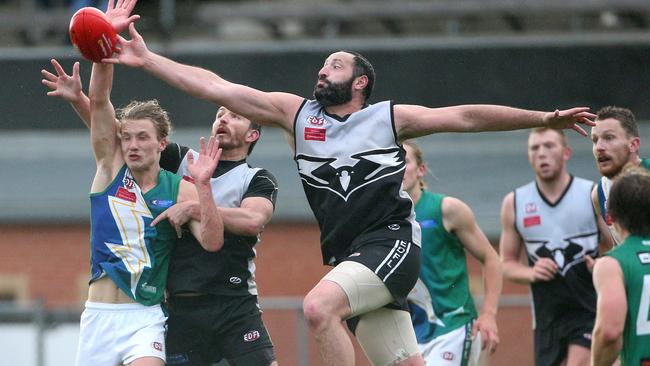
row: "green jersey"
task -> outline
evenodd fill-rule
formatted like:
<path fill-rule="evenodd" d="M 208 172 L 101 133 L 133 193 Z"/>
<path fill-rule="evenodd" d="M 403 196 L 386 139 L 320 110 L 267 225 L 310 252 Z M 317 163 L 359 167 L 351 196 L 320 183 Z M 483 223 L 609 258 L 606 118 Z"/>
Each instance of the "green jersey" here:
<path fill-rule="evenodd" d="M 621 353 L 622 366 L 637 366 L 650 364 L 650 237 L 629 236 L 623 243 L 606 254 L 617 260 L 621 267 L 624 279 L 628 308 L 623 335 L 623 347 Z"/>
<path fill-rule="evenodd" d="M 408 297 L 412 320 L 417 337 L 418 343 L 426 343 L 432 339 L 463 326 L 477 317 L 475 305 L 470 293 L 465 251 L 463 246 L 459 240 L 454 234 L 447 232 L 443 225 L 441 205 L 445 196 L 424 190 L 415 208 L 416 218 L 421 227 L 422 233 L 422 259 L 420 274 L 418 282 Z"/>

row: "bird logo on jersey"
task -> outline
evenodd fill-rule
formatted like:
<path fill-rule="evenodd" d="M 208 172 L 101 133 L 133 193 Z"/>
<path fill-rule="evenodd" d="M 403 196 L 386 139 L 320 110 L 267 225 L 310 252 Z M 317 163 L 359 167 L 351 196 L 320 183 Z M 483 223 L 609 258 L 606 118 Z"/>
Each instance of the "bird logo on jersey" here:
<path fill-rule="evenodd" d="M 398 148 L 375 150 L 358 153 L 345 158 L 327 158 L 311 156 L 301 154 L 296 157 L 300 178 L 309 185 L 319 189 L 325 189 L 331 191 L 346 201 L 354 191 L 385 177 L 401 172 L 405 167 L 404 159 Z"/>
<path fill-rule="evenodd" d="M 591 243 L 598 242 L 593 240 L 593 236 L 597 236 L 598 232 L 580 235 L 563 239 L 561 245 L 552 245 L 548 240 L 536 241 L 526 241 L 529 248 L 529 258 L 534 262 L 541 258 L 552 258 L 557 265 L 560 273 L 564 276 L 572 266 L 584 261 L 584 256 L 589 254 L 593 256 L 597 254 L 597 247 L 593 247 Z"/>

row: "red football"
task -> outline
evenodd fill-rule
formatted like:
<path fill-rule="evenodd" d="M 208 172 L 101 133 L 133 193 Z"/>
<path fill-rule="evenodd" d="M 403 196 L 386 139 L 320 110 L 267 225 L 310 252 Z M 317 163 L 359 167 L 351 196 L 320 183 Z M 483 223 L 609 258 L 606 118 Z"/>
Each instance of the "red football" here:
<path fill-rule="evenodd" d="M 99 62 L 103 59 L 109 57 L 113 54 L 116 43 L 116 33 L 112 25 L 103 12 L 96 8 L 92 7 L 84 7 L 76 12 L 73 16 L 70 23 L 69 30 L 70 37 L 72 44 L 76 46 L 84 58 L 94 62 Z"/>

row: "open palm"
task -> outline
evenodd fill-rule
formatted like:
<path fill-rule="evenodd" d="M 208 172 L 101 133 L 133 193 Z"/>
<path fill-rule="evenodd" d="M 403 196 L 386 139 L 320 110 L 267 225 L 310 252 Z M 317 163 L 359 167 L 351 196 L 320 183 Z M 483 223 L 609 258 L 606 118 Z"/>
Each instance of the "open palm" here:
<path fill-rule="evenodd" d="M 45 69 L 41 70 L 43 78 L 41 82 L 51 90 L 46 94 L 49 96 L 59 97 L 68 102 L 73 103 L 80 97 L 82 96 L 82 85 L 79 73 L 79 62 L 75 62 L 73 66 L 72 76 L 67 74 L 57 60 L 51 58 L 51 63 L 56 71 L 56 75 Z"/>
<path fill-rule="evenodd" d="M 221 152 L 218 141 L 214 136 L 211 136 L 206 149 L 205 138 L 201 137 L 200 142 L 199 156 L 196 160 L 192 154 L 188 154 L 188 171 L 196 183 L 209 184 L 211 178 L 218 164 Z"/>
<path fill-rule="evenodd" d="M 138 0 L 117 0 L 117 4 L 114 0 L 109 0 L 106 12 L 106 17 L 108 18 L 116 32 L 119 33 L 126 29 L 130 23 L 137 21 L 141 17 L 138 15 L 130 15 Z"/>

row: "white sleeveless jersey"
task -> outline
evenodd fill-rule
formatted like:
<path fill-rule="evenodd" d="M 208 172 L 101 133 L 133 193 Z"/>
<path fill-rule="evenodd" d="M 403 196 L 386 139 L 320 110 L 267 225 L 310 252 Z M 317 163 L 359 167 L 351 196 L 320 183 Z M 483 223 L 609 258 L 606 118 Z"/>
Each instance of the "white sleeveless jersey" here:
<path fill-rule="evenodd" d="M 581 178 L 573 177 L 566 191 L 556 204 L 551 204 L 540 193 L 535 181 L 519 188 L 515 191 L 516 225 L 517 229 L 525 241 L 530 262 L 534 262 L 541 257 L 550 257 L 554 259 L 563 275 L 575 264 L 583 261 L 583 255 L 597 253 L 599 240 L 597 222 L 591 199 L 591 191 L 593 187 L 593 182 Z"/>
<path fill-rule="evenodd" d="M 567 189 L 556 203 L 550 203 L 539 191 L 535 181 L 515 190 L 515 216 L 516 228 L 524 240 L 530 266 L 541 258 L 550 258 L 558 265 L 558 271 L 552 280 L 535 282 L 530 284 L 533 300 L 534 326 L 544 329 L 587 317 L 595 317 L 596 305 L 596 294 L 593 286 L 592 277 L 584 261 L 584 255 L 598 256 L 599 235 L 596 218 L 591 199 L 592 182 L 580 178 L 572 177 Z"/>
<path fill-rule="evenodd" d="M 328 114 L 316 100 L 306 100 L 299 110 L 294 123 L 295 159 L 307 198 L 321 228 L 321 244 L 324 264 L 335 264 L 348 255 L 355 245 L 376 238 L 409 240 L 420 246 L 420 228 L 414 219 L 413 204 L 409 197 L 402 189 L 402 182 L 405 166 L 405 151 L 397 142 L 393 119 L 393 104 L 388 101 L 370 105 L 344 118 Z"/>
<path fill-rule="evenodd" d="M 232 169 L 226 174 L 210 179 L 213 197 L 219 207 L 239 208 L 243 197 L 252 179 L 262 168 L 253 168 L 245 164 L 241 164 Z M 188 166 L 187 155 L 185 155 L 178 169 L 177 174 L 186 177 L 190 177 Z M 199 156 L 198 152 L 190 149 L 187 153 L 193 155 L 194 161 L 198 160 Z"/>

